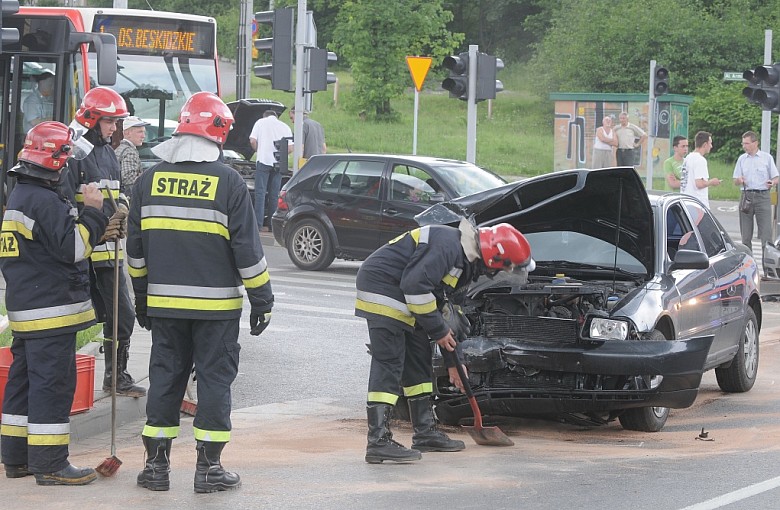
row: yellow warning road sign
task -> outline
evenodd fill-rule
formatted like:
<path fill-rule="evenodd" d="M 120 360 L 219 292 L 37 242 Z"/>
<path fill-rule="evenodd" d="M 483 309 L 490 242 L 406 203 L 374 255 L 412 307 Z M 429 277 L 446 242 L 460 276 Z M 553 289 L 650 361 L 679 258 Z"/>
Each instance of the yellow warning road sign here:
<path fill-rule="evenodd" d="M 417 91 L 420 92 L 422 88 L 426 75 L 430 68 L 432 60 L 432 57 L 407 56 L 406 61 L 411 75 Z"/>

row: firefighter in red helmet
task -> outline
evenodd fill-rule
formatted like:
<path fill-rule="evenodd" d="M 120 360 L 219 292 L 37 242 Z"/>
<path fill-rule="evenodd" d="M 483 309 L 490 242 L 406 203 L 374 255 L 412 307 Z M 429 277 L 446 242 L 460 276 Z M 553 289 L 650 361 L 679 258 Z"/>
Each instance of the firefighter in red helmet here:
<path fill-rule="evenodd" d="M 83 485 L 95 480 L 96 474 L 92 468 L 76 468 L 68 461 L 69 419 L 76 383 L 75 345 L 77 331 L 97 323 L 90 297 L 87 259 L 105 232 L 109 218 L 102 212 L 103 197 L 96 185 L 81 186 L 83 207 L 77 217 L 74 207 L 56 191 L 62 172 L 72 151 L 71 131 L 63 123 L 46 121 L 36 125 L 28 132 L 16 166 L 9 170 L 9 175 L 16 177 L 17 182 L 9 197 L 0 235 L 0 267 L 7 285 L 5 302 L 14 339 L 11 348 L 13 358 L 5 388 L 0 429 L 0 446 L 6 477 L 15 479 L 34 474 L 38 485 Z"/>
<path fill-rule="evenodd" d="M 234 121 L 232 113 L 219 97 L 209 92 L 198 92 L 185 102 L 173 137 L 152 149 L 163 161 L 143 173 L 133 185 L 127 249 L 129 270 L 136 299 L 136 313 L 139 324 L 152 332 L 149 393 L 146 407 L 147 421 L 142 433 L 146 454 L 145 466 L 137 478 L 138 485 L 154 491 L 169 490 L 170 446 L 179 433 L 179 409 L 193 365 L 198 383 L 198 406 L 193 425 L 197 453 L 194 492 L 204 493 L 234 489 L 240 486 L 240 476 L 224 469 L 220 461 L 222 450 L 230 439 L 231 385 L 237 375 L 240 347 L 238 339 L 244 292 L 248 296 L 250 307 L 250 335 L 260 335 L 270 322 L 273 297 L 266 263 L 248 190 L 241 176 L 230 167 L 220 162 L 221 148 Z M 187 257 L 171 256 L 183 252 Z"/>
<path fill-rule="evenodd" d="M 119 120 L 129 115 L 125 101 L 118 93 L 108 87 L 94 87 L 86 93 L 71 125 L 75 132 L 84 136 L 77 140 L 77 147 L 86 154 L 82 159 L 75 158 L 70 162 L 67 176 L 62 189 L 80 208 L 83 201 L 78 189 L 81 184 L 96 183 L 107 199 L 110 192 L 117 204 L 117 211 L 113 210 L 110 199 L 104 201 L 104 212 L 116 220 L 126 220 L 129 203 L 121 179 L 120 165 L 110 144 Z M 146 394 L 145 388 L 137 385 L 127 369 L 131 338 L 135 321 L 133 308 L 124 272 L 120 272 L 118 292 L 118 317 L 113 317 L 114 275 L 114 264 L 124 265 L 124 252 L 120 241 L 119 259 L 114 261 L 115 251 L 114 242 L 108 240 L 95 247 L 90 259 L 93 300 L 98 312 L 98 318 L 103 323 L 103 347 L 105 367 L 102 388 L 107 392 L 111 390 L 112 359 L 114 354 L 113 341 L 117 341 L 117 367 L 116 388 L 117 394 L 140 398 Z M 113 321 L 118 321 L 118 338 L 113 338 Z"/>
<path fill-rule="evenodd" d="M 443 316 L 442 310 L 448 300 L 454 299 L 456 290 L 463 288 L 482 274 L 503 270 L 510 271 L 516 267 L 531 268 L 532 262 L 529 244 L 523 235 L 510 225 L 504 224 L 477 229 L 464 218 L 458 228 L 441 225 L 424 226 L 401 235 L 376 251 L 362 264 L 357 275 L 356 315 L 367 319 L 372 357 L 367 396 L 368 438 L 365 460 L 369 463 L 381 463 L 385 461 L 405 462 L 419 460 L 422 452 L 450 452 L 465 449 L 464 443 L 450 438 L 436 428 L 431 399 L 433 389 L 431 359 L 431 339 L 442 349 L 453 353 L 457 345 L 453 332 Z M 400 397 L 400 391 L 406 396 L 413 428 L 412 447 L 408 449 L 394 440 L 388 425 L 392 409 Z M 450 379 L 462 391 L 462 384 L 451 356 L 444 356 Z"/>

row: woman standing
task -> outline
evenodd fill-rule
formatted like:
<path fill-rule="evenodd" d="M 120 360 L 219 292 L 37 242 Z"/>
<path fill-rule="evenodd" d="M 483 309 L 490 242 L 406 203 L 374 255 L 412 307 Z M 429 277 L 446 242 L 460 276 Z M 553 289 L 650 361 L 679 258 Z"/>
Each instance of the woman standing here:
<path fill-rule="evenodd" d="M 612 128 L 613 122 L 611 116 L 605 116 L 602 121 L 602 126 L 598 127 L 596 131 L 596 138 L 594 141 L 592 168 L 602 168 L 615 166 L 614 147 L 617 147 L 617 138 Z"/>

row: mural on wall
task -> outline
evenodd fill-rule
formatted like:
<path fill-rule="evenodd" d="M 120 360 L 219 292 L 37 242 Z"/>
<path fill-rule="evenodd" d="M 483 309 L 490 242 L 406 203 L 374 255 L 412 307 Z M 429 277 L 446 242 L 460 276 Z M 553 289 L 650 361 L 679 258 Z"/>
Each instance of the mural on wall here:
<path fill-rule="evenodd" d="M 624 111 L 629 112 L 629 121 L 648 133 L 648 102 L 605 101 L 555 100 L 554 135 L 554 171 L 589 167 L 591 161 L 596 129 L 602 125 L 602 121 L 605 116 L 612 117 L 614 127 L 619 124 L 618 115 Z M 663 163 L 671 154 L 671 139 L 678 135 L 687 136 L 688 118 L 688 105 L 665 102 L 658 103 L 656 136 L 652 150 L 652 165 L 654 181 L 663 179 L 662 170 Z M 635 151 L 635 167 L 642 177 L 647 175 L 647 146 L 645 142 L 640 150 Z"/>

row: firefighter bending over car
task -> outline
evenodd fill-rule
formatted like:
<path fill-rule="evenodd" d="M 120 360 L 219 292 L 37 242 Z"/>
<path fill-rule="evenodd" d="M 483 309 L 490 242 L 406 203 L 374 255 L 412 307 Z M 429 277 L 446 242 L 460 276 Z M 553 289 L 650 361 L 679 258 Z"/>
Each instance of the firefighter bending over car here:
<path fill-rule="evenodd" d="M 116 129 L 118 120 L 129 115 L 124 99 L 117 92 L 105 87 L 94 87 L 86 93 L 70 127 L 76 132 L 83 135 L 77 142 L 87 142 L 84 152 L 89 151 L 86 157 L 80 160 L 75 158 L 70 162 L 67 177 L 63 183 L 63 192 L 81 208 L 83 204 L 83 197 L 78 190 L 81 184 L 96 183 L 107 199 L 109 192 L 117 204 L 117 211 L 113 207 L 111 201 L 106 199 L 103 204 L 104 212 L 113 218 L 127 220 L 128 202 L 121 181 L 120 165 L 110 144 L 112 135 Z M 103 323 L 105 369 L 102 388 L 106 392 L 111 391 L 111 381 L 113 349 L 113 340 L 118 340 L 116 394 L 142 398 L 147 393 L 144 388 L 136 385 L 134 380 L 127 370 L 131 337 L 135 321 L 133 309 L 124 273 L 120 271 L 118 294 L 118 317 L 113 317 L 114 274 L 114 264 L 124 265 L 124 252 L 120 247 L 118 260 L 114 260 L 115 248 L 113 241 L 105 241 L 95 247 L 90 258 L 93 284 L 92 293 L 99 320 Z M 113 339 L 113 320 L 118 321 L 118 339 Z"/>
<path fill-rule="evenodd" d="M 239 172 L 220 162 L 221 148 L 234 121 L 232 113 L 219 97 L 209 92 L 197 92 L 184 103 L 174 136 L 151 150 L 163 161 L 143 173 L 133 187 L 127 244 L 129 270 L 136 299 L 136 315 L 139 325 L 152 331 L 152 339 L 146 424 L 141 434 L 146 451 L 145 467 L 137 478 L 137 485 L 156 491 L 169 490 L 170 453 L 172 441 L 179 433 L 179 411 L 193 365 L 198 383 L 198 404 L 193 426 L 197 455 L 194 490 L 201 494 L 240 487 L 240 476 L 224 469 L 220 462 L 221 452 L 231 436 L 231 385 L 237 375 L 240 347 L 238 340 L 244 286 L 250 302 L 250 334 L 259 335 L 270 323 L 273 298 L 266 262 L 248 189 Z"/>
<path fill-rule="evenodd" d="M 368 440 L 365 461 L 371 463 L 415 461 L 421 459 L 421 452 L 450 452 L 465 449 L 464 443 L 450 438 L 436 428 L 431 399 L 432 393 L 431 339 L 435 340 L 443 352 L 454 353 L 457 344 L 452 330 L 443 317 L 441 310 L 458 289 L 464 287 L 481 275 L 532 265 L 529 243 L 512 225 L 504 224 L 477 229 L 464 218 L 458 228 L 441 225 L 424 226 L 399 236 L 372 254 L 359 269 L 356 281 L 357 292 L 356 315 L 367 319 L 372 357 L 367 398 Z M 399 397 L 400 388 L 407 399 L 413 428 L 412 449 L 407 448 L 395 441 L 389 428 L 390 414 Z M 444 358 L 451 382 L 462 390 L 462 385 L 454 363 L 460 363 L 458 356 L 447 354 Z"/>
<path fill-rule="evenodd" d="M 62 123 L 46 121 L 30 128 L 19 156 L 19 163 L 7 172 L 18 180 L 9 197 L 0 235 L 0 266 L 7 285 L 6 303 L 13 340 L 11 347 L 13 358 L 5 388 L 0 429 L 0 447 L 6 478 L 21 478 L 33 474 L 38 485 L 85 485 L 96 479 L 95 469 L 74 467 L 69 461 L 69 418 L 77 380 L 75 354 L 76 332 L 97 323 L 90 296 L 88 257 L 105 236 L 116 240 L 122 223 L 115 219 L 106 230 L 109 220 L 102 210 L 103 195 L 95 184 L 84 185 L 78 190 L 82 200 L 80 212 L 56 190 L 67 160 L 73 151 L 73 140 L 69 128 Z"/>

